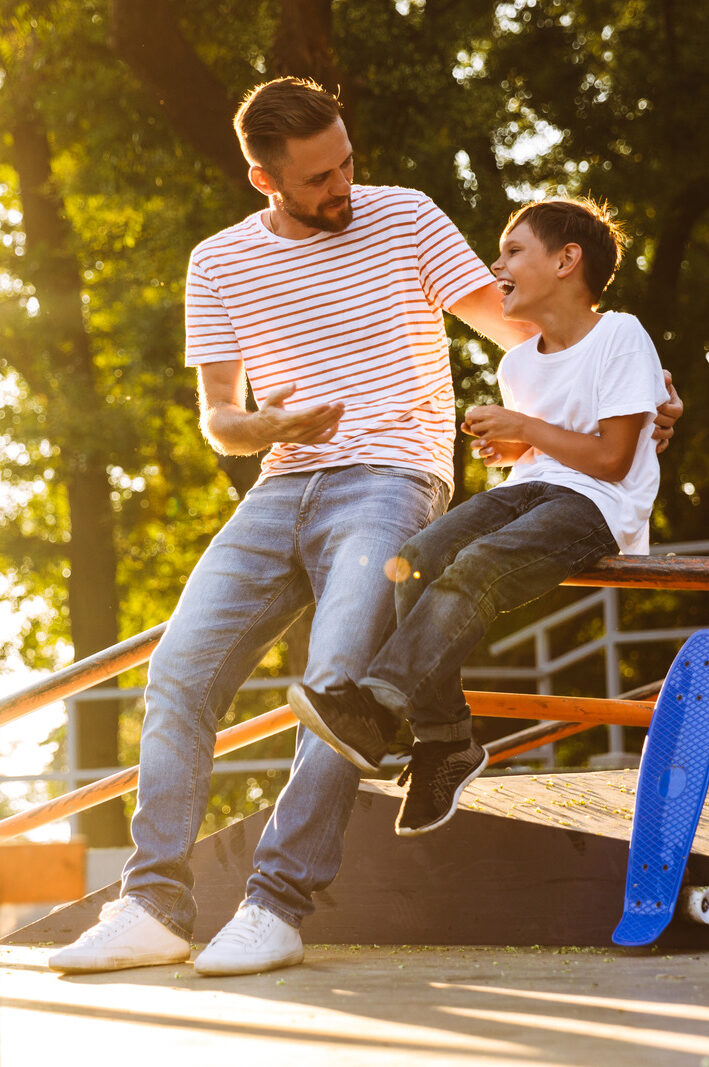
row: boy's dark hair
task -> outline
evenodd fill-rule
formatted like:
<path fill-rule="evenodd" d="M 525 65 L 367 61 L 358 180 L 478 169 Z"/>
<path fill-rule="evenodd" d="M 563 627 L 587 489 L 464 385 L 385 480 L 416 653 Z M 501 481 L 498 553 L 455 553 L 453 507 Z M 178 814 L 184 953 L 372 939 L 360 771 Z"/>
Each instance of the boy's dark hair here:
<path fill-rule="evenodd" d="M 285 153 L 287 138 L 306 138 L 327 129 L 340 115 L 340 103 L 334 96 L 313 80 L 290 77 L 283 77 L 259 85 L 247 94 L 235 115 L 234 126 L 244 155 L 250 163 L 259 165 L 276 177 Z"/>
<path fill-rule="evenodd" d="M 598 203 L 589 198 L 571 199 L 555 198 L 525 205 L 511 216 L 502 235 L 507 235 L 520 223 L 525 222 L 550 253 L 571 242 L 580 245 L 583 254 L 581 262 L 584 280 L 590 292 L 595 306 L 612 280 L 622 257 L 626 238 L 621 226 L 613 220 L 607 203 Z"/>

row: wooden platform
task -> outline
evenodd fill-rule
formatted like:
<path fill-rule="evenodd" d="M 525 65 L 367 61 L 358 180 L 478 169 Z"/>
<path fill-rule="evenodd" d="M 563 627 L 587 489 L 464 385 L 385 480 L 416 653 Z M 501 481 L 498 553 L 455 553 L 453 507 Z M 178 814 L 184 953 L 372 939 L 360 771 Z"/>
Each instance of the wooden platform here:
<path fill-rule="evenodd" d="M 363 781 L 347 834 L 344 863 L 330 889 L 316 896 L 316 912 L 303 923 L 303 938 L 308 943 L 534 945 L 607 946 L 621 913 L 637 770 L 493 777 L 481 777 L 464 792 L 456 817 L 438 832 L 411 839 L 398 839 L 392 830 L 402 791 L 393 782 Z M 264 811 L 197 843 L 193 857 L 199 915 L 193 939 L 205 943 L 234 913 L 251 870 L 253 852 L 269 813 Z M 103 902 L 119 895 L 117 882 L 7 937 L 7 943 L 69 942 L 94 921 Z M 709 884 L 709 809 L 705 809 L 688 868 L 693 884 Z M 674 921 L 659 943 L 663 946 L 709 948 L 709 928 Z"/>
<path fill-rule="evenodd" d="M 709 978 L 706 957 L 698 953 L 649 953 L 640 958 L 626 950 L 448 947 L 323 946 L 308 946 L 303 966 L 257 975 L 206 978 L 195 973 L 191 962 L 92 975 L 63 976 L 47 969 L 48 947 L 0 947 L 0 1062 L 3 1067 L 120 1067 L 158 1063 L 181 1067 L 203 1064 L 287 1064 L 296 1067 L 573 1067 L 701 1067 L 709 1055 Z"/>

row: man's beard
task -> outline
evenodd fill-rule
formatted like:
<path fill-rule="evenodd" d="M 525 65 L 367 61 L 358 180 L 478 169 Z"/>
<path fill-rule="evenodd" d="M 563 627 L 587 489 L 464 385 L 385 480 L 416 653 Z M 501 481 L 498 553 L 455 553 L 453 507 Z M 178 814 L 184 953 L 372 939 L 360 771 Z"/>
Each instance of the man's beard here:
<path fill-rule="evenodd" d="M 328 203 L 321 206 L 316 213 L 312 214 L 303 211 L 298 203 L 286 193 L 278 192 L 274 197 L 278 207 L 295 220 L 311 228 L 335 233 L 343 231 L 351 223 L 353 215 L 350 197 L 344 198 L 339 212 L 334 215 L 324 213 Z M 330 201 L 331 207 L 334 202 Z"/>

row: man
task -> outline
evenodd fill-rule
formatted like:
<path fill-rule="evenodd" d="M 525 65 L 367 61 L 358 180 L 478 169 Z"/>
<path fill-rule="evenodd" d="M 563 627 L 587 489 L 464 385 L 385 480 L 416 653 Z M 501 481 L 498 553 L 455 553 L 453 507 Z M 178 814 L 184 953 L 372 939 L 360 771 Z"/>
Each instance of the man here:
<path fill-rule="evenodd" d="M 90 971 L 180 961 L 188 958 L 195 911 L 189 857 L 206 808 L 217 721 L 265 653 L 314 599 L 316 604 L 305 681 L 318 690 L 360 676 L 394 625 L 393 565 L 401 544 L 446 510 L 451 489 L 455 410 L 441 307 L 507 348 L 529 336 L 531 328 L 503 321 L 495 280 L 450 222 L 425 195 L 412 189 L 353 186 L 353 153 L 335 98 L 313 83 L 285 77 L 257 88 L 238 110 L 235 123 L 252 184 L 269 199 L 269 207 L 201 243 L 192 253 L 187 284 L 187 363 L 198 368 L 202 431 L 217 451 L 235 456 L 269 449 L 259 479 L 196 566 L 150 666 L 137 807 L 132 826 L 136 849 L 125 867 L 121 899 L 105 906 L 99 923 L 48 961 L 58 971 Z M 313 910 L 312 893 L 330 884 L 340 865 L 344 831 L 357 793 L 358 770 L 308 731 L 300 731 L 291 775 L 259 843 L 245 900 L 234 917 L 194 962 L 199 973 L 245 973 L 299 963 L 303 955 L 299 924 Z M 247 413 L 244 394 L 247 374 L 260 410 Z"/>

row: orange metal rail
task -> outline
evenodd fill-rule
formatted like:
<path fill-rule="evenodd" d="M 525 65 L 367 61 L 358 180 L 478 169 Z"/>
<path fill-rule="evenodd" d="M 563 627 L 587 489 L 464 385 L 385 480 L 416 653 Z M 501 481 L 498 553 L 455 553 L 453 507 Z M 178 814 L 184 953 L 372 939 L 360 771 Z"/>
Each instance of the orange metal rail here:
<path fill-rule="evenodd" d="M 465 692 L 472 713 L 476 716 L 550 720 L 546 726 L 522 732 L 489 745 L 492 763 L 598 725 L 648 726 L 655 701 L 638 699 L 615 700 L 507 693 Z M 71 666 L 0 701 L 0 726 L 43 706 L 85 690 L 149 659 L 167 626 L 166 622 Z M 705 557 L 605 557 L 592 569 L 563 583 L 580 586 L 609 586 L 639 588 L 709 589 L 709 559 Z M 132 767 L 24 812 L 0 821 L 0 841 L 89 808 L 137 788 L 138 767 Z M 287 705 L 218 733 L 214 756 L 224 754 L 292 727 L 297 721 Z M 632 696 L 650 696 L 655 688 L 646 686 Z"/>
<path fill-rule="evenodd" d="M 584 730 L 594 725 L 614 723 L 631 726 L 648 726 L 654 706 L 654 701 L 611 700 L 559 696 L 478 692 L 466 692 L 465 696 L 473 714 L 485 717 L 520 718 L 552 720 L 553 726 L 541 739 L 528 739 L 513 748 L 493 752 L 492 762 L 498 762 L 515 754 Z M 0 821 L 0 840 L 11 838 L 61 818 L 67 817 L 134 790 L 137 786 L 139 768 L 131 767 L 94 783 L 90 783 L 59 798 L 37 805 L 26 811 Z M 225 754 L 294 726 L 298 722 L 287 704 L 276 709 L 222 731 L 217 736 L 215 756 Z"/>
<path fill-rule="evenodd" d="M 0 700 L 0 726 L 54 701 L 71 696 L 148 660 L 165 630 L 167 624 L 163 623 L 89 657 Z M 608 586 L 635 588 L 709 589 L 709 558 L 700 556 L 659 557 L 655 556 L 626 556 L 622 557 L 605 557 L 592 570 L 576 576 L 562 584 L 581 586 Z"/>

